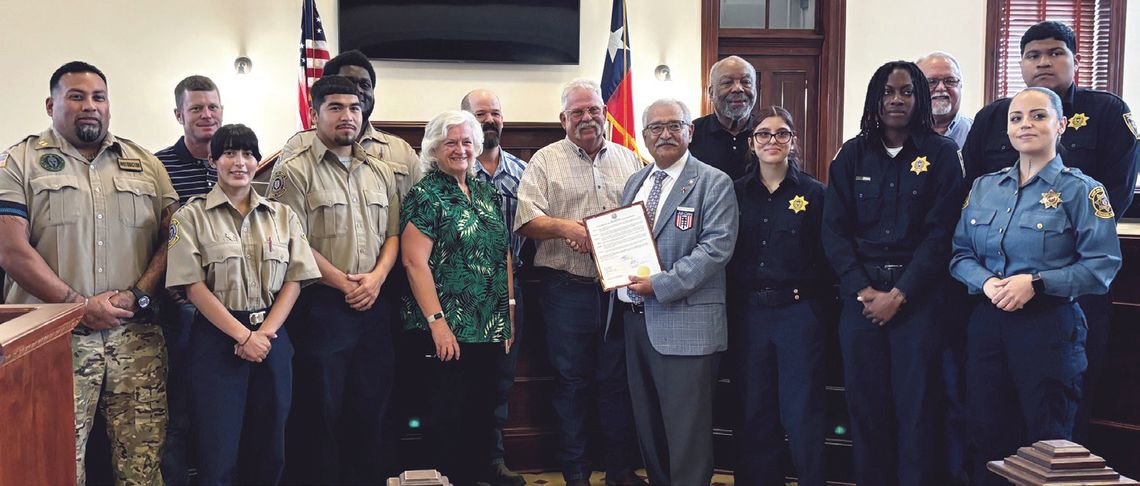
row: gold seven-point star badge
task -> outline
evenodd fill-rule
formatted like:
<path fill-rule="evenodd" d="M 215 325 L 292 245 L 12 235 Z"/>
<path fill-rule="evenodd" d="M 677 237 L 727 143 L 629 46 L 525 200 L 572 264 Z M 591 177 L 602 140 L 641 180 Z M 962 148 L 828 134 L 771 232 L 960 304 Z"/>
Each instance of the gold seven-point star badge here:
<path fill-rule="evenodd" d="M 1076 130 L 1081 128 L 1087 126 L 1089 118 L 1086 114 L 1082 113 L 1077 113 L 1068 119 L 1068 127 Z"/>
<path fill-rule="evenodd" d="M 806 211 L 806 208 L 809 203 L 802 195 L 796 195 L 793 199 L 789 200 L 789 207 L 788 209 L 795 213 Z"/>
<path fill-rule="evenodd" d="M 917 175 L 928 171 L 928 169 L 931 164 L 928 160 L 926 156 L 921 156 L 912 161 L 910 171 Z"/>
<path fill-rule="evenodd" d="M 1062 201 L 1061 197 L 1061 193 L 1057 192 L 1051 188 L 1048 192 L 1042 193 L 1042 197 L 1039 202 L 1046 208 L 1057 208 Z"/>

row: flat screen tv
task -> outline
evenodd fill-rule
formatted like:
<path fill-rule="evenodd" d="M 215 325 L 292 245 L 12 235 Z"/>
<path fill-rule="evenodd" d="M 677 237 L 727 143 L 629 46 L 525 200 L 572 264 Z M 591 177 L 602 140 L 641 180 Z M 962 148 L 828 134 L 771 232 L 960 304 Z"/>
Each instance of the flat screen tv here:
<path fill-rule="evenodd" d="M 580 7 L 579 0 L 339 0 L 339 45 L 342 50 L 359 49 L 372 59 L 451 61 L 540 64 L 577 64 L 579 60 L 579 41 Z"/>

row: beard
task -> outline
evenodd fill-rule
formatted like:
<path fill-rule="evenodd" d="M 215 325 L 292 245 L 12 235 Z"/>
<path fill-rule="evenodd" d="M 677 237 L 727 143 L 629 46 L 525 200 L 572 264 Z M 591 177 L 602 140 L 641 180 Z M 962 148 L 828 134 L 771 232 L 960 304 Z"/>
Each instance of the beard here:
<path fill-rule="evenodd" d="M 76 125 L 76 137 L 83 142 L 88 143 L 95 142 L 101 139 L 103 128 L 102 122 L 100 122 L 96 125 Z"/>
<path fill-rule="evenodd" d="M 357 139 L 353 136 L 348 136 L 337 133 L 333 138 L 334 143 L 335 143 L 339 146 L 349 146 L 353 144 Z"/>
<path fill-rule="evenodd" d="M 745 118 L 752 110 L 755 103 L 755 98 L 746 93 L 732 93 L 719 98 L 716 102 L 716 111 L 729 118 L 736 120 Z M 735 109 L 731 107 L 730 103 L 736 101 L 744 101 L 745 105 Z"/>
<path fill-rule="evenodd" d="M 482 123 L 482 129 L 484 133 L 484 139 L 483 146 L 484 150 L 488 150 L 496 148 L 500 142 L 501 133 L 496 125 L 492 123 Z"/>
<path fill-rule="evenodd" d="M 949 98 L 949 93 L 943 89 L 932 94 L 931 107 L 933 115 L 942 116 L 950 114 L 953 108 L 952 104 Z M 940 96 L 947 97 L 944 99 L 934 99 Z"/>

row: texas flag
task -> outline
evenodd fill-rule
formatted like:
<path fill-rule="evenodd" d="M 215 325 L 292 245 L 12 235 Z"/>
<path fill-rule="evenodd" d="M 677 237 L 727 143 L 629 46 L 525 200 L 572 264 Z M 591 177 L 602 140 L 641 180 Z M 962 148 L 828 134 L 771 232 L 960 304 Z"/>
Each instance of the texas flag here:
<path fill-rule="evenodd" d="M 633 107 L 632 82 L 630 70 L 631 64 L 629 45 L 628 25 L 625 9 L 624 0 L 613 0 L 611 25 L 606 58 L 601 83 L 602 95 L 607 107 L 607 119 L 611 126 L 611 141 L 624 146 L 637 153 L 635 118 Z"/>

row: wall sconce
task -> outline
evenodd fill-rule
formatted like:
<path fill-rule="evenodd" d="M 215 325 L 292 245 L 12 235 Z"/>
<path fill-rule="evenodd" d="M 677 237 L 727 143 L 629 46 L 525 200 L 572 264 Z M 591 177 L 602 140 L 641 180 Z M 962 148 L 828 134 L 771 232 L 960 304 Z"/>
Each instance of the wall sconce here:
<path fill-rule="evenodd" d="M 663 64 L 657 66 L 654 71 L 656 79 L 664 82 L 671 81 L 671 72 L 669 66 Z"/>
<path fill-rule="evenodd" d="M 234 67 L 237 74 L 241 75 L 248 74 L 252 69 L 252 63 L 251 59 L 245 56 L 242 56 L 237 58 L 234 62 Z"/>

